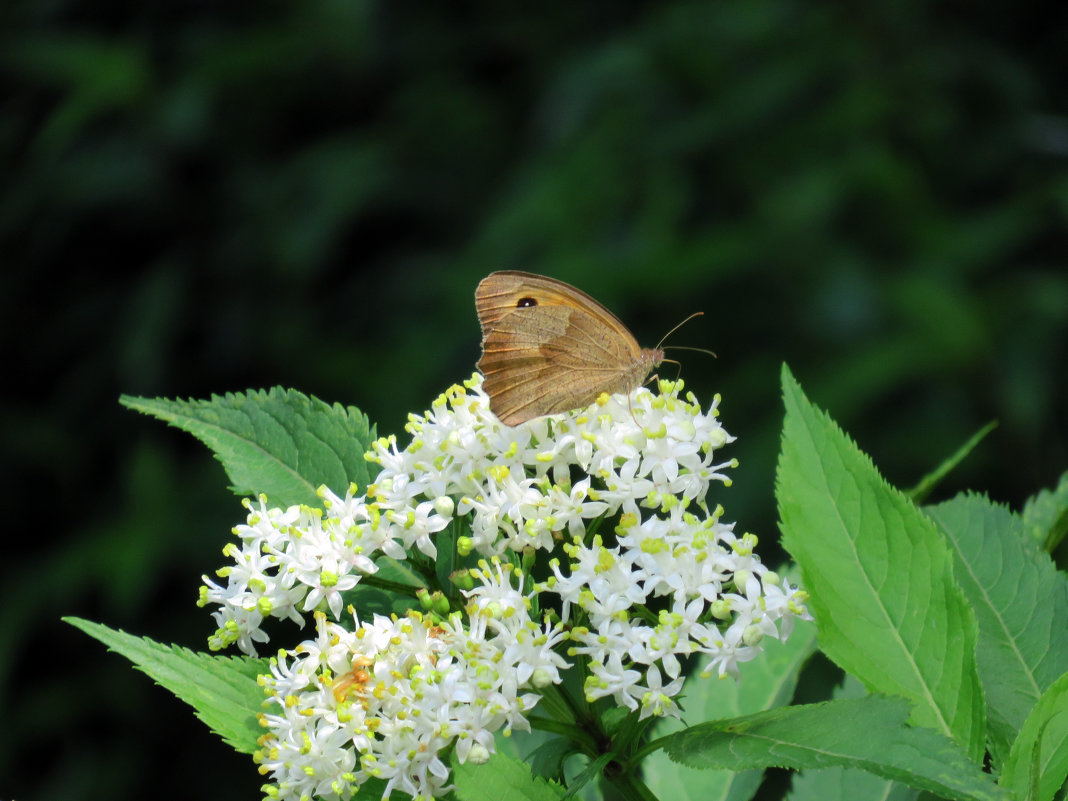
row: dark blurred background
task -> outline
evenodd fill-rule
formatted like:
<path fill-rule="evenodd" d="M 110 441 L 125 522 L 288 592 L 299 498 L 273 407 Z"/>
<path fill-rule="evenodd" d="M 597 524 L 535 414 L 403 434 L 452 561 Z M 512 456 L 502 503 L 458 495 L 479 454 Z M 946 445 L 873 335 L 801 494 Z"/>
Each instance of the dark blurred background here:
<path fill-rule="evenodd" d="M 400 432 L 406 415 L 472 372 L 480 338 L 471 293 L 491 269 L 524 268 L 576 283 L 615 311 L 647 346 L 693 310 L 706 311 L 671 341 L 716 350 L 719 359 L 682 352 L 682 376 L 706 404 L 717 391 L 740 465 L 724 502 L 728 517 L 775 546 L 774 466 L 781 415 L 779 368 L 786 360 L 808 393 L 848 430 L 894 483 L 908 487 L 992 418 L 1000 426 L 939 490 L 941 497 L 971 486 L 1015 507 L 1068 468 L 1068 268 L 1068 112 L 1065 89 L 1068 5 L 1032 2 L 985 4 L 875 0 L 853 5 L 780 0 L 517 4 L 258 0 L 254 2 L 9 0 L 0 7 L 0 336 L 8 388 L 2 398 L 3 485 L 20 521 L 8 524 L 0 676 L 0 799 L 258 798 L 261 780 L 249 758 L 231 753 L 179 701 L 58 618 L 69 613 L 202 650 L 213 623 L 195 604 L 200 575 L 219 568 L 230 528 L 244 517 L 218 463 L 188 436 L 118 407 L 119 393 L 188 398 L 278 384 L 365 409 L 382 433 Z"/>

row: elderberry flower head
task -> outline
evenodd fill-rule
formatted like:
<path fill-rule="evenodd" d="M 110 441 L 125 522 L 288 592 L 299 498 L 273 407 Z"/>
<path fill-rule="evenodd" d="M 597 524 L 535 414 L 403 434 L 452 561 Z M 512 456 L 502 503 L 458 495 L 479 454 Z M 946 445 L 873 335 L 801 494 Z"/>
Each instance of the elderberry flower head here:
<path fill-rule="evenodd" d="M 424 415 L 410 415 L 404 446 L 393 436 L 376 441 L 366 457 L 380 469 L 365 494 L 350 486 L 343 497 L 321 487 L 322 508 L 274 509 L 260 498 L 226 552 L 234 561 L 201 587 L 201 604 L 216 606 L 213 649 L 235 644 L 247 654 L 269 639 L 261 626 L 269 617 L 302 621 L 314 611 L 318 636 L 278 655 L 264 684 L 274 704 L 261 720 L 267 730 L 258 759 L 271 780 L 267 793 L 280 799 L 347 799 L 370 778 L 421 799 L 447 792 L 449 773 L 440 752 L 453 745 L 459 760 L 485 761 L 494 750 L 493 732 L 528 728 L 526 715 L 538 700 L 537 690 L 559 682 L 580 654 L 586 667 L 585 692 L 589 701 L 607 697 L 644 717 L 677 714 L 687 656 L 708 654 L 707 674 L 737 675 L 740 664 L 759 654 L 763 636 L 787 637 L 795 617 L 807 617 L 803 593 L 760 564 L 752 534 L 737 535 L 719 505 L 710 510 L 705 499 L 713 483 L 730 484 L 719 449 L 733 440 L 718 422 L 718 395 L 706 412 L 680 382 L 661 381 L 659 396 L 642 387 L 629 396 L 603 396 L 588 408 L 505 427 L 491 412 L 478 375 L 442 394 Z M 346 598 L 361 583 L 398 591 L 377 575 L 386 559 L 426 566 L 443 557 L 456 568 L 455 586 L 420 587 L 421 612 L 413 585 L 408 614 L 345 617 Z M 438 574 L 432 569 L 420 573 L 429 585 Z"/>

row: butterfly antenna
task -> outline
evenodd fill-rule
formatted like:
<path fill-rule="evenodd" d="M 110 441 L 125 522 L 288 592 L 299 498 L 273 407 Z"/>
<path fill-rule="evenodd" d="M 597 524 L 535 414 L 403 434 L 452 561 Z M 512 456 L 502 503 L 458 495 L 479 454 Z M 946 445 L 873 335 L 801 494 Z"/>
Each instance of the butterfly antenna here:
<path fill-rule="evenodd" d="M 657 349 L 660 349 L 666 339 L 685 324 L 691 320 L 698 316 L 701 316 L 705 313 L 700 311 L 690 315 L 667 332 L 657 345 Z"/>
<path fill-rule="evenodd" d="M 669 349 L 685 350 L 705 353 L 715 358 L 718 358 L 716 353 L 710 350 L 701 348 L 685 346 L 664 346 L 664 350 Z"/>

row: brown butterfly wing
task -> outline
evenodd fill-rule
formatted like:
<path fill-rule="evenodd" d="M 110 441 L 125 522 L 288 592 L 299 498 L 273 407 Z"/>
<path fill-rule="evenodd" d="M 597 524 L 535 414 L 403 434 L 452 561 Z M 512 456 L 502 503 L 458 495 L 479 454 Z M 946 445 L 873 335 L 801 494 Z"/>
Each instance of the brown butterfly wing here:
<path fill-rule="evenodd" d="M 643 351 L 628 330 L 614 316 L 583 292 L 552 279 L 520 272 L 493 273 L 479 285 L 475 300 L 483 330 L 483 354 L 478 366 L 484 377 L 483 387 L 490 398 L 491 409 L 504 424 L 515 425 L 541 415 L 557 413 L 589 405 L 603 392 L 628 391 L 639 385 L 660 357 L 654 351 Z"/>
<path fill-rule="evenodd" d="M 490 274 L 479 283 L 475 293 L 477 315 L 478 314 L 484 338 L 503 316 L 516 310 L 520 301 L 529 297 L 541 307 L 559 306 L 580 309 L 597 320 L 602 327 L 620 332 L 628 338 L 635 354 L 641 349 L 622 322 L 593 298 L 580 290 L 564 282 L 539 275 L 520 271 L 499 271 Z"/>

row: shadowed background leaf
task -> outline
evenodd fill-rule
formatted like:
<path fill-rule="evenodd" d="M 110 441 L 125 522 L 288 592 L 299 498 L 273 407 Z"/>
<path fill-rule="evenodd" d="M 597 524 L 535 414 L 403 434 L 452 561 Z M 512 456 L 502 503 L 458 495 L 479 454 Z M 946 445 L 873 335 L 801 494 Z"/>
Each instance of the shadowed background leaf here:
<path fill-rule="evenodd" d="M 715 350 L 719 360 L 685 353 L 682 375 L 703 401 L 722 391 L 722 414 L 740 462 L 727 516 L 768 541 L 776 538 L 772 478 L 782 413 L 777 376 L 783 360 L 896 485 L 911 486 L 990 419 L 1000 425 L 939 488 L 934 503 L 969 485 L 1017 509 L 1037 488 L 1054 486 L 1067 461 L 1068 271 L 1064 270 L 1068 135 L 1063 78 L 1068 8 L 1040 2 L 973 7 L 874 0 L 856 8 L 780 0 L 542 5 L 376 3 L 346 0 L 127 3 L 11 0 L 0 7 L 0 345 L 8 376 L 2 407 L 5 490 L 31 524 L 10 529 L 18 554 L 4 564 L 8 601 L 0 615 L 0 704 L 9 718 L 0 746 L 0 798 L 130 799 L 207 789 L 215 796 L 254 797 L 261 780 L 250 762 L 213 738 L 182 704 L 58 621 L 72 615 L 198 649 L 215 626 L 195 605 L 199 576 L 219 568 L 230 528 L 244 517 L 221 467 L 193 438 L 118 407 L 119 394 L 192 398 L 282 385 L 363 410 L 381 434 L 400 433 L 407 414 L 474 370 L 479 337 L 472 296 L 478 280 L 493 269 L 523 269 L 556 276 L 594 295 L 648 345 L 692 311 L 706 311 L 672 341 Z"/>

